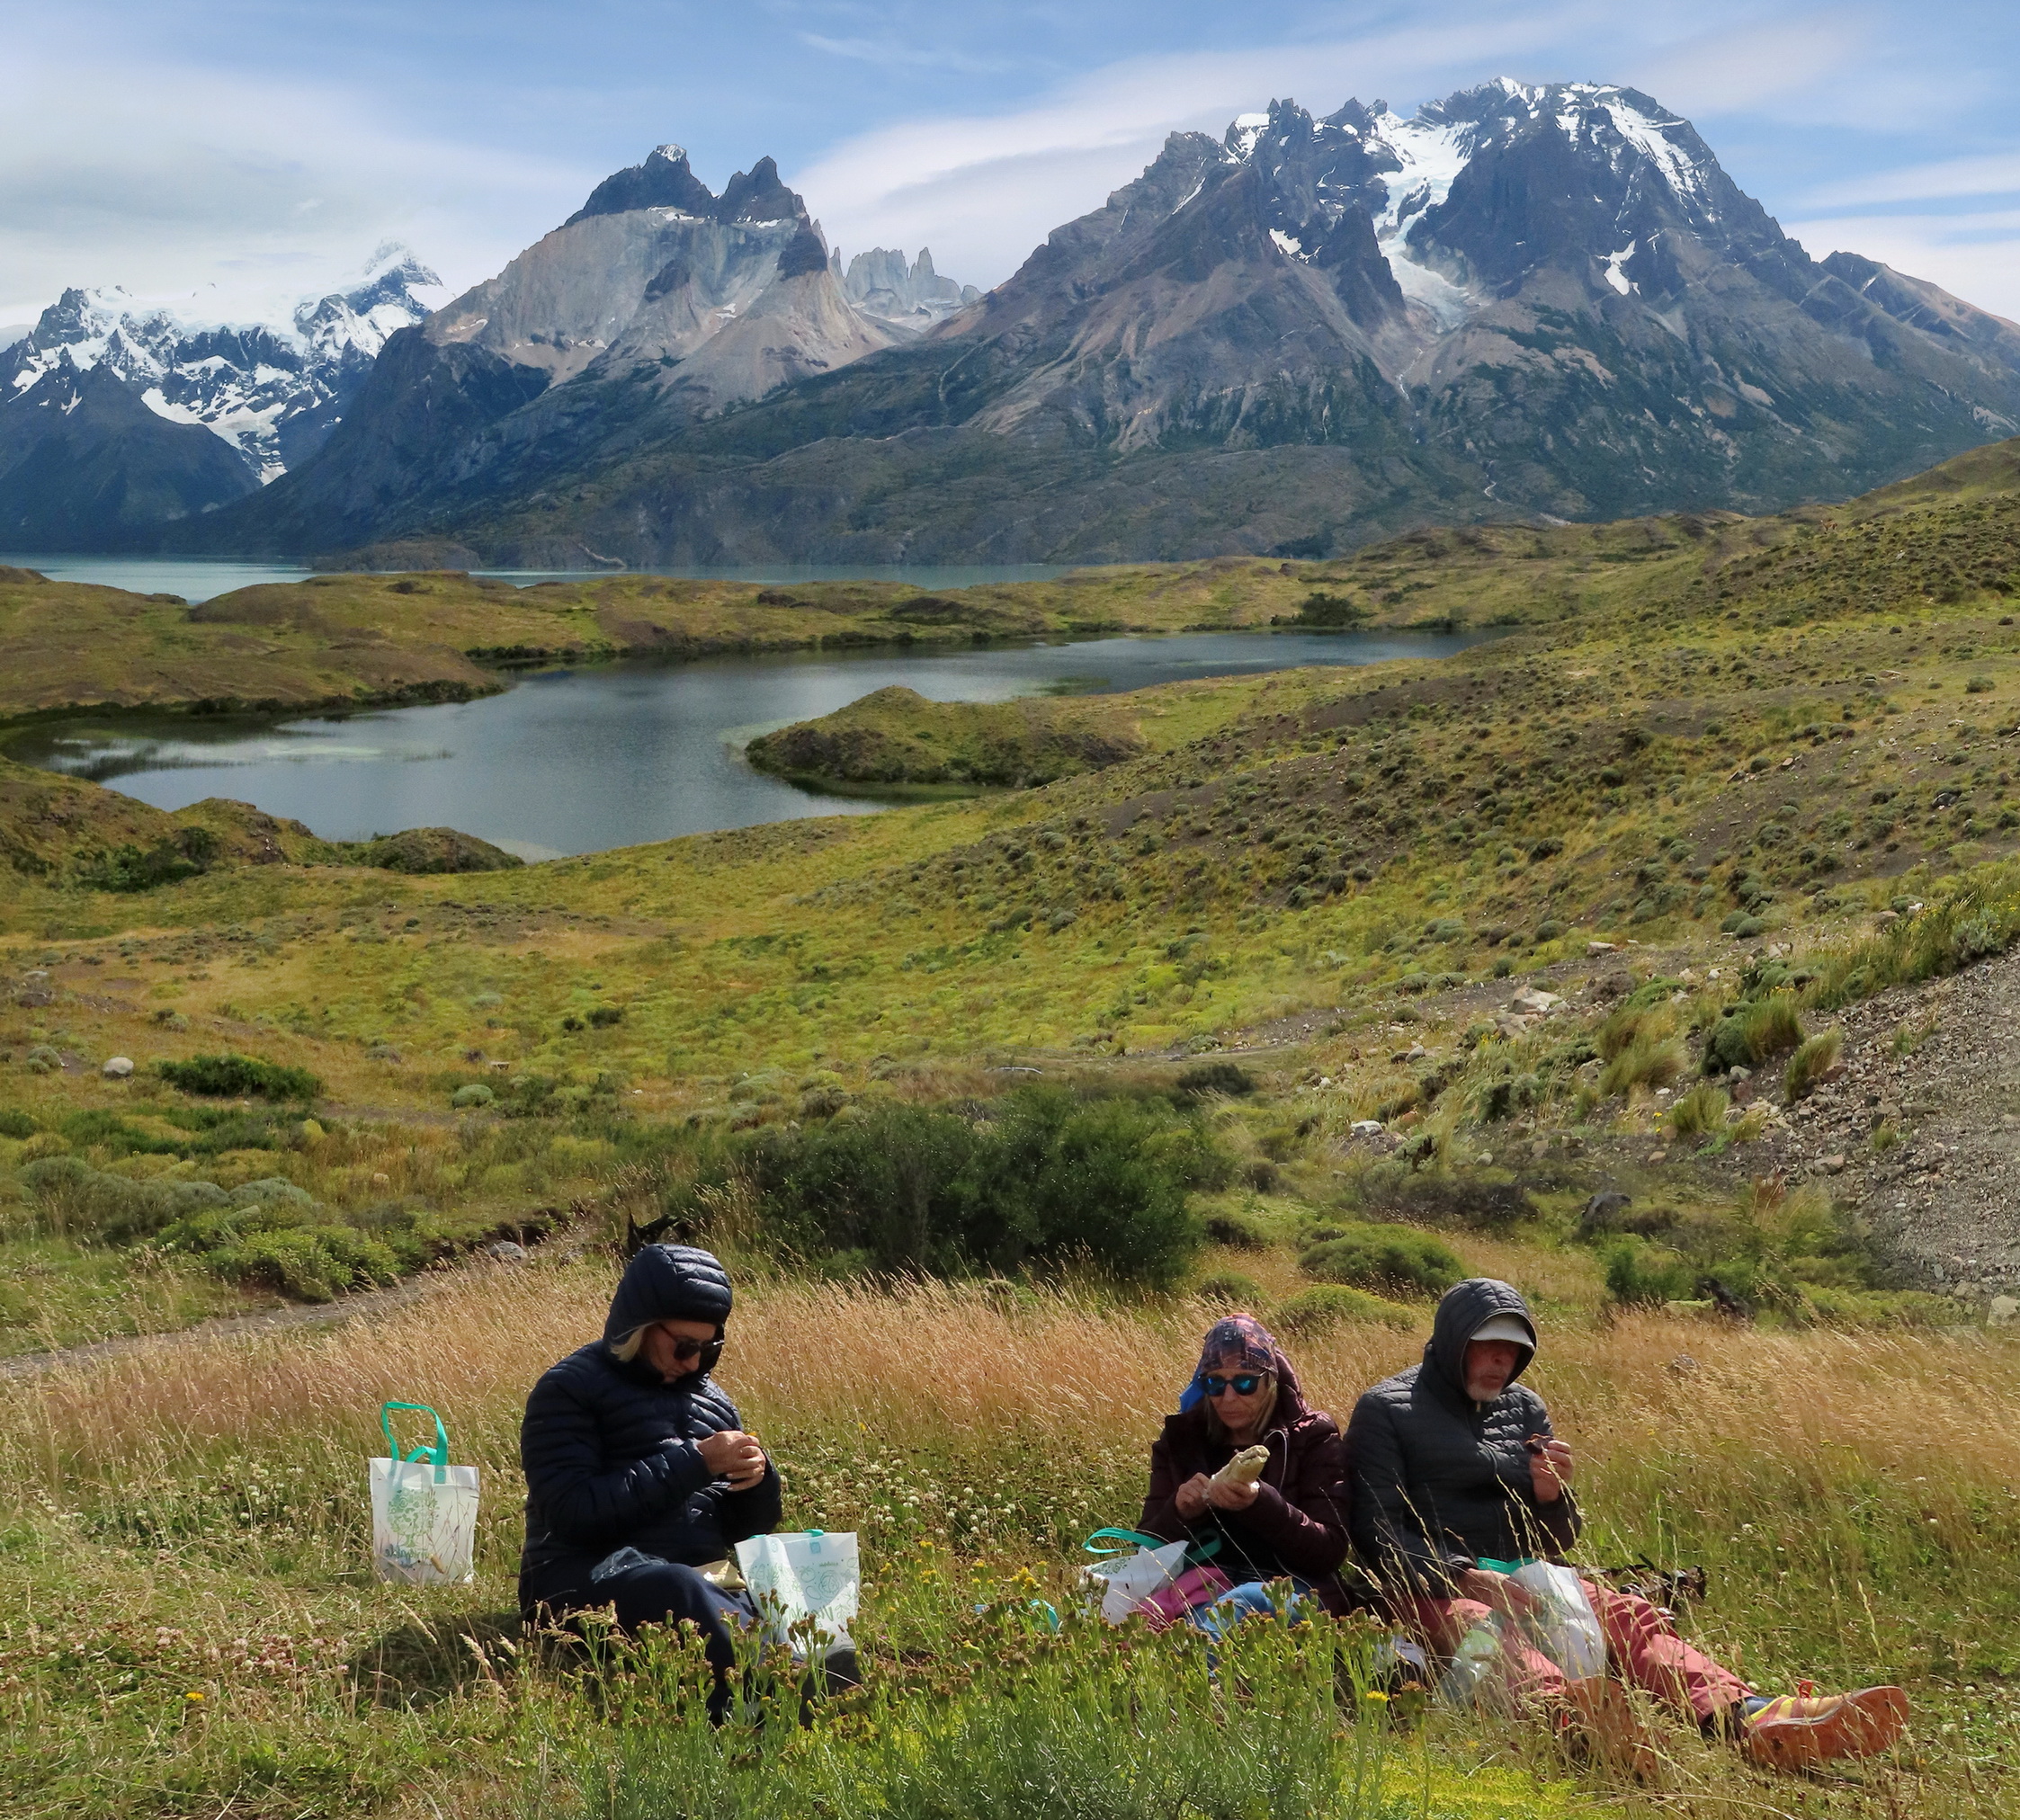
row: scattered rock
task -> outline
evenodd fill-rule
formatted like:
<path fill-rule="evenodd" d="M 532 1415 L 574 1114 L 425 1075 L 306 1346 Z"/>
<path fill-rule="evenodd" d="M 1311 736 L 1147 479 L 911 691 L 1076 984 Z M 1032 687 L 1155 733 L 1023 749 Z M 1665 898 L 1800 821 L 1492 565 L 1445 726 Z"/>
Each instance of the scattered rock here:
<path fill-rule="evenodd" d="M 1597 958 L 1618 951 L 1618 944 L 1597 940 L 1588 941 L 1587 949 L 1587 958 Z"/>
<path fill-rule="evenodd" d="M 1988 1326 L 2006 1326 L 2020 1322 L 2020 1299 L 2008 1295 L 1992 1297 L 1988 1308 L 1987 1322 Z"/>
<path fill-rule="evenodd" d="M 525 1262 L 530 1255 L 524 1247 L 512 1241 L 497 1240 L 488 1245 L 484 1248 L 486 1255 L 501 1262 L 518 1263 Z"/>
<path fill-rule="evenodd" d="M 1350 1129 L 1351 1136 L 1356 1138 L 1367 1138 L 1381 1136 L 1384 1129 L 1381 1121 L 1374 1120 L 1354 1120 Z"/>
<path fill-rule="evenodd" d="M 1671 1373 L 1679 1376 L 1695 1375 L 1701 1369 L 1699 1363 L 1693 1356 L 1686 1353 L 1679 1353 L 1669 1361 L 1667 1369 Z"/>
<path fill-rule="evenodd" d="M 1508 1009 L 1522 1015 L 1541 1015 L 1548 1013 L 1565 1003 L 1563 998 L 1534 987 L 1525 986 L 1516 991 L 1508 1002 Z"/>
<path fill-rule="evenodd" d="M 123 1056 L 113 1056 L 102 1066 L 101 1074 L 108 1079 L 127 1079 L 135 1073 L 135 1065 L 131 1059 Z"/>

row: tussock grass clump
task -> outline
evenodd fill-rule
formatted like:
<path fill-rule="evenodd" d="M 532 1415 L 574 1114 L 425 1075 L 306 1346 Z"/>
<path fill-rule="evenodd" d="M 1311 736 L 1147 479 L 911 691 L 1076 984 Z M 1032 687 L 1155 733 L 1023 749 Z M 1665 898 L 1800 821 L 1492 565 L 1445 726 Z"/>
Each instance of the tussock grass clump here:
<path fill-rule="evenodd" d="M 1435 1235 L 1404 1225 L 1357 1224 L 1316 1227 L 1314 1243 L 1300 1254 L 1300 1266 L 1309 1274 L 1327 1281 L 1374 1291 L 1438 1295 L 1465 1275 L 1465 1267 L 1454 1251 Z"/>
<path fill-rule="evenodd" d="M 1712 1135 L 1723 1130 L 1731 1100 L 1724 1090 L 1706 1081 L 1685 1092 L 1669 1109 L 1667 1121 L 1673 1135 L 1680 1138 Z"/>
<path fill-rule="evenodd" d="M 1652 1041 L 1637 1039 L 1620 1050 L 1600 1073 L 1599 1090 L 1604 1096 L 1625 1095 L 1637 1087 L 1667 1087 L 1683 1076 L 1689 1067 L 1689 1057 L 1681 1040 L 1673 1038 Z"/>
<path fill-rule="evenodd" d="M 1842 1046 L 1842 1031 L 1837 1028 L 1811 1037 L 1801 1043 L 1791 1058 L 1784 1075 L 1784 1088 L 1787 1097 L 1792 1100 L 1807 1095 L 1836 1064 Z"/>

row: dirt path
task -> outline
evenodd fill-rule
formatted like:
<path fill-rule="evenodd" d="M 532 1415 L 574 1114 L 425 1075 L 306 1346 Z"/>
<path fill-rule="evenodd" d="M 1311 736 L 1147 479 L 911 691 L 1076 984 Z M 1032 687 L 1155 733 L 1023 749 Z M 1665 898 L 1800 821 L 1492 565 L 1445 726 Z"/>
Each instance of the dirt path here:
<path fill-rule="evenodd" d="M 130 1335 L 0 1359 L 0 1378 L 35 1378 L 57 1368 L 85 1364 L 138 1351 L 210 1340 L 374 1319 L 435 1294 L 468 1274 L 474 1265 L 433 1272 L 389 1288 L 349 1295 L 326 1304 L 283 1306 L 250 1314 L 217 1318 L 164 1332 Z M 485 1268 L 508 1268 L 487 1261 Z"/>

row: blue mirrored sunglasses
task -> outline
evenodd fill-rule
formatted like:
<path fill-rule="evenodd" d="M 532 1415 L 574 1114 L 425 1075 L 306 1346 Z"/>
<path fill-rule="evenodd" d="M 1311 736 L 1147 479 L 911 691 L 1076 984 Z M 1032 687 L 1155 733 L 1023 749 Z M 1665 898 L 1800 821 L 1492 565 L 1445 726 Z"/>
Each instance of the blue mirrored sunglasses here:
<path fill-rule="evenodd" d="M 1211 1398 L 1218 1398 L 1231 1387 L 1238 1395 L 1244 1396 L 1253 1395 L 1264 1380 L 1262 1374 L 1242 1373 L 1231 1376 L 1206 1375 L 1202 1377 L 1201 1383 L 1206 1396 Z"/>

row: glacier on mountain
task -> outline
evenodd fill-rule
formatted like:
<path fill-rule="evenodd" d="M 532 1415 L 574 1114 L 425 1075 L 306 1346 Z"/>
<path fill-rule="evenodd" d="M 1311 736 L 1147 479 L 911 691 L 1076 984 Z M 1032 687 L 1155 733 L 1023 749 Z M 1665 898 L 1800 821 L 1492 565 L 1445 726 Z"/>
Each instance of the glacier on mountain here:
<path fill-rule="evenodd" d="M 223 323 L 134 298 L 121 287 L 70 289 L 22 336 L 0 350 L 0 406 L 25 396 L 62 364 L 79 372 L 100 367 L 125 382 L 155 415 L 173 423 L 200 425 L 232 446 L 264 486 L 320 446 L 393 333 L 424 320 L 442 281 L 400 244 L 381 245 L 349 289 L 302 300 L 286 322 Z"/>

